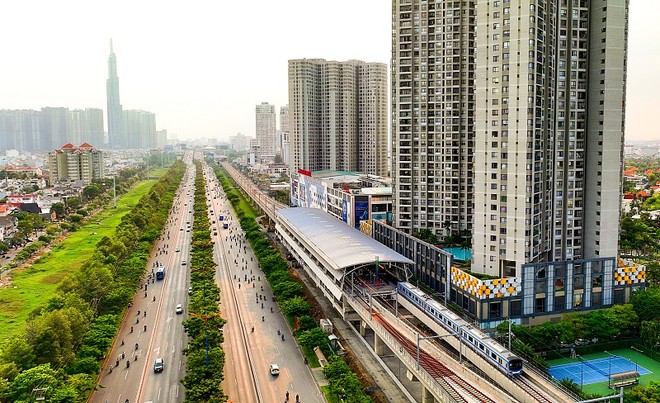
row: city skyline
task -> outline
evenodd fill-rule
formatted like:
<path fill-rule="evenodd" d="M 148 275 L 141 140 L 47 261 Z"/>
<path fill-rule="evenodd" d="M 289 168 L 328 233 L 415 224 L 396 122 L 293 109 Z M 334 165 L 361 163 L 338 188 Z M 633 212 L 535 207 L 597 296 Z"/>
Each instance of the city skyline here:
<path fill-rule="evenodd" d="M 65 107 L 71 109 L 99 108 L 106 110 L 105 82 L 107 75 L 108 41 L 114 38 L 114 50 L 119 60 L 122 104 L 125 109 L 146 109 L 158 115 L 158 129 L 166 129 L 183 140 L 207 137 L 225 140 L 239 132 L 255 137 L 254 105 L 266 101 L 279 107 L 287 104 L 287 60 L 299 58 L 324 58 L 328 60 L 356 59 L 390 64 L 391 3 L 374 0 L 351 2 L 340 0 L 322 9 L 309 7 L 308 2 L 286 1 L 284 8 L 297 12 L 282 13 L 283 5 L 264 1 L 247 11 L 248 4 L 217 5 L 206 1 L 197 8 L 186 9 L 150 1 L 137 4 L 119 1 L 110 8 L 99 10 L 85 2 L 71 1 L 55 4 L 43 1 L 36 2 L 40 9 L 30 26 L 40 28 L 28 33 L 18 19 L 8 21 L 0 29 L 4 36 L 13 38 L 5 48 L 5 62 L 0 68 L 0 104 L 2 109 L 40 109 L 44 107 Z M 649 19 L 660 10 L 660 4 L 653 2 L 631 4 L 626 124 L 626 140 L 660 140 L 660 123 L 653 119 L 653 113 L 660 105 L 655 96 L 660 84 L 653 76 L 660 63 L 660 44 L 648 38 L 660 37 L 660 28 Z M 248 15 L 251 26 L 261 27 L 239 41 L 229 40 L 239 27 L 247 23 Z M 16 1 L 7 5 L 9 15 L 23 15 L 35 5 Z M 103 18 L 92 18 L 99 11 L 103 12 Z M 251 48 L 259 48 L 260 52 L 246 52 Z M 341 30 L 337 30 L 337 21 L 342 21 Z M 312 17 L 324 14 L 323 20 Z M 188 25 L 181 21 L 196 21 Z"/>

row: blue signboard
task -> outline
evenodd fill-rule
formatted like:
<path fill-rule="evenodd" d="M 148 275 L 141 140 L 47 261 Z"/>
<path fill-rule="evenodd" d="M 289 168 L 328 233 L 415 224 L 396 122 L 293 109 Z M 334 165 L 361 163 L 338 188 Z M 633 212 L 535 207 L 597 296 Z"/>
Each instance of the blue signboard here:
<path fill-rule="evenodd" d="M 347 202 L 346 200 L 342 200 L 342 218 L 344 222 L 347 222 Z"/>
<path fill-rule="evenodd" d="M 361 220 L 369 220 L 369 201 L 355 201 L 355 228 L 359 229 L 360 225 L 359 224 Z"/>

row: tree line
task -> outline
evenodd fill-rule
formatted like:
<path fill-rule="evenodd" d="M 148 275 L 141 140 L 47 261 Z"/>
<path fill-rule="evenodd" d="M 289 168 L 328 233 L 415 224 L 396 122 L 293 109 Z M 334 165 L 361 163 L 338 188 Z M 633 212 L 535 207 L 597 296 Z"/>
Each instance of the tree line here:
<path fill-rule="evenodd" d="M 224 377 L 225 354 L 222 345 L 224 338 L 222 330 L 226 321 L 221 317 L 218 304 L 220 300 L 220 289 L 216 284 L 214 278 L 216 265 L 213 259 L 213 245 L 211 241 L 206 201 L 206 187 L 202 172 L 202 166 L 199 161 L 195 161 L 196 170 L 193 212 L 192 243 L 190 262 L 192 293 L 189 300 L 188 311 L 190 316 L 182 323 L 190 339 L 183 353 L 187 356 L 186 373 L 182 382 L 186 390 L 184 402 L 224 402 L 227 398 L 220 385 Z"/>
<path fill-rule="evenodd" d="M 123 313 L 134 295 L 144 271 L 153 244 L 160 234 L 166 222 L 176 189 L 182 178 L 185 166 L 179 161 L 143 196 L 132 211 L 123 217 L 114 234 L 99 241 L 94 251 L 78 272 L 71 274 L 61 282 L 54 296 L 45 304 L 37 308 L 30 314 L 24 333 L 4 342 L 0 347 L 0 402 L 22 402 L 33 401 L 37 393 L 50 402 L 83 402 L 94 389 L 102 360 L 108 352 L 119 326 Z"/>

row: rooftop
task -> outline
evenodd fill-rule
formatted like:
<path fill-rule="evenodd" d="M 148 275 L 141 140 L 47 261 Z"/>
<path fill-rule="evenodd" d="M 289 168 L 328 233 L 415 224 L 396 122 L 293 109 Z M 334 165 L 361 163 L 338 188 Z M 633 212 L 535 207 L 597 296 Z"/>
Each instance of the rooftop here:
<path fill-rule="evenodd" d="M 368 236 L 338 220 L 319 209 L 298 207 L 278 210 L 278 214 L 298 235 L 306 240 L 320 255 L 325 257 L 326 262 L 334 269 L 343 272 L 345 268 L 360 265 L 375 263 L 376 259 L 380 263 L 399 263 L 413 265 L 412 261 Z"/>

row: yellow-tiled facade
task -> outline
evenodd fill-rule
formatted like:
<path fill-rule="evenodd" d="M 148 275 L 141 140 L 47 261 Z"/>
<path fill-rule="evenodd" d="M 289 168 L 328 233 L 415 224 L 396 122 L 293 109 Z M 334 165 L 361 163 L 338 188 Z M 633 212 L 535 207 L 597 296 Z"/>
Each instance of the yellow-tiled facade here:
<path fill-rule="evenodd" d="M 615 285 L 620 285 L 644 283 L 646 279 L 646 266 L 644 265 L 638 264 L 628 259 L 624 259 L 618 258 L 618 266 L 614 274 Z"/>
<path fill-rule="evenodd" d="M 516 296 L 520 294 L 521 290 L 521 282 L 520 278 L 512 277 L 488 280 L 481 280 L 471 275 L 456 267 L 451 266 L 451 281 L 453 285 L 480 299 L 493 299 Z"/>

